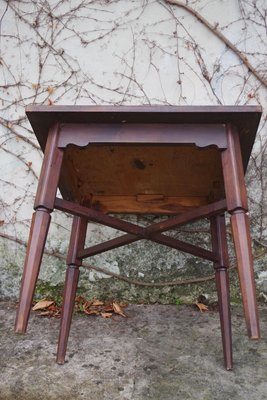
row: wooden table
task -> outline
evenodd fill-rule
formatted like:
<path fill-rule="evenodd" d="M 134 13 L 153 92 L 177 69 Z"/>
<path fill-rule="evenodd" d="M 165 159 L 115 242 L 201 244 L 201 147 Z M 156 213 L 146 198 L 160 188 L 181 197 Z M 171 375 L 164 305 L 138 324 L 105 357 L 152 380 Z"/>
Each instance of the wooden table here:
<path fill-rule="evenodd" d="M 232 351 L 229 297 L 227 241 L 224 214 L 226 210 L 231 214 L 231 222 L 248 336 L 253 339 L 258 339 L 260 335 L 254 281 L 247 199 L 244 177 L 262 111 L 259 106 L 226 106 L 192 107 L 178 106 L 28 106 L 26 112 L 44 154 L 44 158 L 37 191 L 25 263 L 16 322 L 16 332 L 24 333 L 26 329 L 47 235 L 52 211 L 57 209 L 74 215 L 69 249 L 67 259 L 67 269 L 57 359 L 58 364 L 64 363 L 80 267 L 84 258 L 143 239 L 147 239 L 214 262 L 219 305 L 225 366 L 228 370 L 232 368 Z M 167 236 L 163 232 L 201 218 L 210 218 L 211 226 L 212 248 L 208 250 Z M 92 247 L 84 248 L 86 232 L 88 222 L 96 222 L 123 231 L 123 235 Z M 145 228 L 115 217 L 116 213 L 152 214 L 167 215 L 165 220 Z M 57 187 L 62 195 L 62 199 L 56 197 Z"/>

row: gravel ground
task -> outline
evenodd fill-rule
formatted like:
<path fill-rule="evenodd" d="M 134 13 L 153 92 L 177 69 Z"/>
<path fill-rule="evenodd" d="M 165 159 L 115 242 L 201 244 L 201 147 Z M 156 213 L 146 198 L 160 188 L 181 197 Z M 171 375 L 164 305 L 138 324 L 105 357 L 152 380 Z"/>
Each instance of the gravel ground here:
<path fill-rule="evenodd" d="M 3 301 L 0 305 L 0 400 L 75 399 L 104 400 L 142 400 L 146 399 L 161 400 L 189 399 L 210 400 L 255 400 L 267 400 L 267 306 L 260 306 L 262 339 L 257 342 L 248 340 L 245 334 L 245 326 L 241 306 L 234 306 L 232 310 L 234 365 L 234 371 L 226 371 L 223 365 L 218 312 L 201 313 L 189 306 L 157 305 L 131 305 L 126 310 L 127 318 L 116 316 L 110 319 L 92 316 L 74 316 L 68 348 L 67 362 L 62 366 L 55 364 L 55 357 L 59 323 L 57 319 L 49 319 L 32 314 L 26 336 L 13 334 L 15 314 L 15 305 Z"/>

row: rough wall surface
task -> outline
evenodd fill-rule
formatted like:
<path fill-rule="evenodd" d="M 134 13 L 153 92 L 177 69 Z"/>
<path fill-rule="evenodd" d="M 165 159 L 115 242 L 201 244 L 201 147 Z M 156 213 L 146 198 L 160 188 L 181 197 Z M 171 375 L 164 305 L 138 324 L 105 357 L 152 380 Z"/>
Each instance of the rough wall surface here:
<path fill-rule="evenodd" d="M 255 263 L 259 292 L 267 292 L 267 276 L 265 252 L 267 244 L 267 195 L 266 110 L 267 78 L 266 65 L 267 43 L 267 6 L 264 0 L 191 1 L 189 7 L 186 2 L 158 0 L 106 1 L 86 0 L 4 1 L 0 3 L 1 58 L 0 63 L 1 116 L 0 141 L 0 249 L 1 259 L 0 296 L 4 298 L 17 298 L 35 191 L 42 160 L 42 154 L 23 111 L 27 104 L 109 104 L 118 105 L 151 104 L 185 105 L 228 105 L 261 104 L 264 111 L 247 176 L 250 203 L 254 252 L 257 257 Z M 154 283 L 210 275 L 213 265 L 167 248 L 149 243 L 138 242 L 127 247 L 93 257 L 89 263 L 93 266 L 136 280 Z M 177 302 L 181 298 L 191 298 L 202 292 L 214 292 L 214 285 L 209 281 L 200 287 L 195 285 L 151 287 L 133 285 L 91 269 L 82 273 L 80 283 L 81 291 L 101 297 L 118 297 L 138 302 L 143 301 Z M 64 261 L 56 255 L 64 255 L 67 250 L 71 220 L 65 215 L 55 213 L 47 244 L 47 251 L 55 254 L 44 257 L 37 293 L 41 296 L 48 291 L 55 293 L 62 288 L 65 268 Z M 171 234 L 209 247 L 208 225 L 195 224 L 175 230 Z M 88 228 L 87 242 L 94 244 L 113 237 L 119 232 L 92 224 Z M 145 226 L 158 218 L 131 217 L 133 221 Z M 237 283 L 233 273 L 234 288 Z M 233 298 L 239 292 L 234 290 Z"/>

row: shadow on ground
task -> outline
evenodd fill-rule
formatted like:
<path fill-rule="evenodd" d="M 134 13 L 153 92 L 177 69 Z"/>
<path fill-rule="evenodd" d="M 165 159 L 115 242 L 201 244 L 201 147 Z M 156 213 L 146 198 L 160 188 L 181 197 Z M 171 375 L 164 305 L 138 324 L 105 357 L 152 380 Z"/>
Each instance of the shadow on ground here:
<path fill-rule="evenodd" d="M 10 303 L 0 303 L 0 335 L 1 339 L 0 358 L 0 400 L 55 400 L 83 399 L 98 400 L 142 400 L 146 399 L 161 400 L 189 399 L 210 400 L 267 400 L 267 307 L 260 307 L 262 340 L 257 342 L 246 339 L 242 309 L 238 306 L 233 307 L 233 332 L 234 370 L 226 372 L 223 367 L 219 320 L 217 312 L 211 312 L 202 314 L 190 307 L 157 305 L 144 306 L 132 305 L 126 309 L 128 317 L 115 316 L 111 319 L 78 316 L 74 316 L 68 350 L 67 363 L 61 367 L 55 363 L 55 355 L 59 324 L 59 320 L 42 318 L 35 315 L 31 316 L 27 335 L 13 334 L 15 307 Z"/>

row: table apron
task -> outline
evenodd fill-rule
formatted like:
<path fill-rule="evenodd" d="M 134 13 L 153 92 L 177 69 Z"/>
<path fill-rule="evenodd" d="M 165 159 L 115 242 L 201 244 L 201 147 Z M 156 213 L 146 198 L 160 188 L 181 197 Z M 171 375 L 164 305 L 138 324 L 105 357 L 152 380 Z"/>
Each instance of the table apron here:
<path fill-rule="evenodd" d="M 81 147 L 85 147 L 90 144 L 134 144 L 132 145 L 144 144 L 161 145 L 159 144 L 174 145 L 195 145 L 199 147 L 217 146 L 220 149 L 227 149 L 227 144 L 226 129 L 224 124 L 154 124 L 122 123 L 98 124 L 94 123 L 90 124 L 78 123 L 60 123 L 60 135 L 58 145 L 59 148 L 64 148 L 71 144 Z"/>

